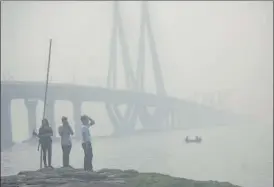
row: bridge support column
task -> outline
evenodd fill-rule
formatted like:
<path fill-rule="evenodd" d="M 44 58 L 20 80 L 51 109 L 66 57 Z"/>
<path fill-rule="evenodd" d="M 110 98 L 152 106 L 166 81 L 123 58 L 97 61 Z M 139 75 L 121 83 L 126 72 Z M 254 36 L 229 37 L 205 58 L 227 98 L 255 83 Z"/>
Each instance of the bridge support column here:
<path fill-rule="evenodd" d="M 111 105 L 107 103 L 106 106 L 107 113 L 112 124 L 114 128 L 114 134 L 119 132 L 119 122 L 116 118 L 116 117 L 113 111 L 112 105 Z"/>
<path fill-rule="evenodd" d="M 53 132 L 53 138 L 56 138 L 56 130 L 55 115 L 55 100 L 51 99 L 53 100 L 48 100 L 46 108 L 45 118 L 47 118 L 52 128 Z"/>
<path fill-rule="evenodd" d="M 36 129 L 36 110 L 38 102 L 37 100 L 33 100 L 25 99 L 24 102 L 28 112 L 28 122 L 29 138 L 33 137 L 32 136 L 32 132 Z"/>
<path fill-rule="evenodd" d="M 169 109 L 161 107 L 156 107 L 154 113 L 152 114 L 149 113 L 146 106 L 144 106 L 140 108 L 139 114 L 139 118 L 143 126 L 143 129 L 146 130 L 163 130 L 165 127 L 165 125 L 168 125 L 169 121 L 169 113 L 170 115 Z"/>
<path fill-rule="evenodd" d="M 7 97 L 3 96 L 1 96 L 1 150 L 5 149 L 6 148 L 11 147 L 13 143 L 12 135 L 12 131 L 11 114 L 11 99 Z"/>
<path fill-rule="evenodd" d="M 80 121 L 81 114 L 82 102 L 80 101 L 73 101 L 73 109 L 74 123 L 75 135 L 76 139 L 81 139 L 81 119 Z"/>
<path fill-rule="evenodd" d="M 118 134 L 120 135 L 125 134 L 129 134 L 134 132 L 134 129 L 137 121 L 137 117 L 138 113 L 136 111 L 136 106 L 132 105 L 127 105 L 127 108 L 125 114 L 122 114 L 119 108 L 119 104 L 108 104 L 107 102 L 106 106 L 107 112 L 111 121 L 114 126 L 114 134 Z"/>

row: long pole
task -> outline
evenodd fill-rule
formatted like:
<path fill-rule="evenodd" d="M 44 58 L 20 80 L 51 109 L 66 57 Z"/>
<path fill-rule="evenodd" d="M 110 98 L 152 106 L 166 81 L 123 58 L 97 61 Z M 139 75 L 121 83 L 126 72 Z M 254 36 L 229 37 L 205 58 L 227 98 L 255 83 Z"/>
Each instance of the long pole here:
<path fill-rule="evenodd" d="M 49 75 L 50 66 L 51 58 L 51 53 L 52 43 L 52 39 L 50 39 L 49 46 L 48 62 L 47 70 L 46 81 L 45 92 L 44 101 L 43 116 L 43 120 L 45 117 L 45 115 L 47 103 L 47 93 L 48 89 Z"/>
<path fill-rule="evenodd" d="M 53 39 L 50 39 L 49 44 L 49 50 L 48 59 L 47 72 L 46 79 L 45 92 L 44 101 L 43 116 L 43 120 L 45 117 L 45 115 L 47 103 L 47 93 L 48 89 L 49 75 L 50 68 L 51 56 L 52 40 Z M 40 170 L 42 167 L 42 149 L 40 149 Z"/>

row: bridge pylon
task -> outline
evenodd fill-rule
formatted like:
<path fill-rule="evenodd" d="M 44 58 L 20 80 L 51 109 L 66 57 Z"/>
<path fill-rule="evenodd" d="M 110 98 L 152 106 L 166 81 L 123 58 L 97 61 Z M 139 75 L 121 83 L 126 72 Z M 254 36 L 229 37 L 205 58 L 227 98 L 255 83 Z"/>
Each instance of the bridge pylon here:
<path fill-rule="evenodd" d="M 107 87 L 113 89 L 117 89 L 117 51 L 118 39 L 121 46 L 122 56 L 122 61 L 124 69 L 127 89 L 137 92 L 144 92 L 145 66 L 145 31 L 147 31 L 147 37 L 151 54 L 154 73 L 154 78 L 156 86 L 156 94 L 163 97 L 166 96 L 166 91 L 164 86 L 162 72 L 156 47 L 156 43 L 154 39 L 150 22 L 150 19 L 148 7 L 148 2 L 144 1 L 141 2 L 141 19 L 138 56 L 136 70 L 134 71 L 131 65 L 132 62 L 130 58 L 128 46 L 122 22 L 122 18 L 120 12 L 119 1 L 114 1 L 113 16 L 113 21 L 112 36 L 110 46 L 110 52 L 109 67 L 107 79 Z M 127 104 L 125 114 L 122 114 L 119 108 L 120 103 L 107 103 L 106 108 L 109 116 L 113 124 L 116 133 L 130 132 L 134 130 L 138 117 L 144 128 L 159 128 L 169 116 L 170 113 L 165 106 L 156 108 L 151 115 L 148 111 L 148 106 L 144 105 L 122 103 Z"/>
<path fill-rule="evenodd" d="M 107 79 L 107 87 L 113 89 L 117 89 L 117 50 L 118 38 L 120 43 L 122 51 L 122 61 L 124 68 L 125 75 L 126 81 L 126 86 L 131 90 L 136 90 L 136 82 L 133 71 L 130 65 L 131 61 L 129 54 L 127 40 L 126 42 L 125 34 L 119 9 L 119 1 L 114 1 L 113 10 L 113 21 L 112 34 L 110 46 L 110 52 L 109 67 Z M 126 111 L 123 115 L 118 106 L 124 103 L 107 103 L 106 106 L 107 112 L 114 127 L 116 133 L 124 133 L 121 131 L 126 131 L 128 132 L 133 130 L 137 120 L 137 115 L 135 110 L 135 106 L 131 104 L 126 104 Z"/>

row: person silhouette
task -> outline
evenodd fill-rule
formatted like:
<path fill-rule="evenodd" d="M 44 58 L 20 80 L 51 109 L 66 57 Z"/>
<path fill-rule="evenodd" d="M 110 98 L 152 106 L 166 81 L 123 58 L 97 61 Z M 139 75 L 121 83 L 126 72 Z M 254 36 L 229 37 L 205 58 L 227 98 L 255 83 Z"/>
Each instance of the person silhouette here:
<path fill-rule="evenodd" d="M 49 124 L 48 120 L 45 117 L 42 121 L 42 124 L 40 128 L 39 127 L 39 132 L 37 136 L 39 137 L 39 144 L 41 145 L 43 156 L 44 167 L 50 167 L 52 168 L 51 162 L 52 154 L 52 139 L 53 133 L 52 129 Z M 48 153 L 48 166 L 47 164 L 47 158 L 46 154 Z"/>
<path fill-rule="evenodd" d="M 82 129 L 82 147 L 84 151 L 84 170 L 89 171 L 93 171 L 92 158 L 93 160 L 93 154 L 91 141 L 91 137 L 90 133 L 89 128 L 95 124 L 94 120 L 89 117 L 85 115 L 83 115 L 82 117 L 81 115 Z"/>
<path fill-rule="evenodd" d="M 72 146 L 71 135 L 75 134 L 74 133 L 68 121 L 67 117 L 63 116 L 61 120 L 62 122 L 62 124 L 58 129 L 59 134 L 61 138 L 61 144 L 63 155 L 63 167 L 69 167 L 69 158 Z"/>

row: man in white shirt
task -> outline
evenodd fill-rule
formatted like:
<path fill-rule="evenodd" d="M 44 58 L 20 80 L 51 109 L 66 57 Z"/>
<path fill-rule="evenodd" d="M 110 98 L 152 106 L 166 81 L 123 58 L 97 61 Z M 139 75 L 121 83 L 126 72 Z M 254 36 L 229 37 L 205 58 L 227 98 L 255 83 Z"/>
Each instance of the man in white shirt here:
<path fill-rule="evenodd" d="M 69 167 L 69 157 L 72 146 L 71 135 L 73 135 L 74 134 L 72 129 L 66 117 L 63 116 L 62 119 L 62 126 L 60 126 L 58 130 L 61 138 L 61 143 L 63 154 L 63 167 Z"/>
<path fill-rule="evenodd" d="M 82 117 L 81 115 L 82 129 L 82 147 L 84 151 L 85 156 L 84 157 L 84 170 L 91 171 L 93 171 L 93 167 L 92 162 L 93 155 L 91 141 L 91 137 L 89 129 L 91 126 L 95 124 L 94 120 L 89 117 L 85 115 L 83 115 Z"/>

